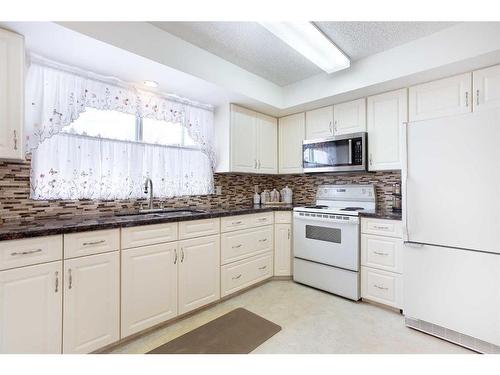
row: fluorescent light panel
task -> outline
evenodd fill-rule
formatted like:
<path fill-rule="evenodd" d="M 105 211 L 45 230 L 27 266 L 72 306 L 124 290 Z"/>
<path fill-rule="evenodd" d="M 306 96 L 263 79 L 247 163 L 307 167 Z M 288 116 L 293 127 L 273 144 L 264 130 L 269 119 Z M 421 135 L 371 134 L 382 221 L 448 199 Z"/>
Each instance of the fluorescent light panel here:
<path fill-rule="evenodd" d="M 329 74 L 350 67 L 350 60 L 338 47 L 310 22 L 304 21 L 299 22 L 260 22 L 261 25 L 316 65 Z"/>

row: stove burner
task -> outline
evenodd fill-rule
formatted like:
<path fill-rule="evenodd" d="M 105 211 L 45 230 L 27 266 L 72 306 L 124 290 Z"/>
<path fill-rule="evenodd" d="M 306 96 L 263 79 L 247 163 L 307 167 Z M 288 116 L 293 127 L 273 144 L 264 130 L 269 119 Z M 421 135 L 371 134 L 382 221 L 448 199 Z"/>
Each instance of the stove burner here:
<path fill-rule="evenodd" d="M 365 209 L 361 207 L 344 207 L 346 208 L 342 208 L 341 211 L 360 211 Z"/>
<path fill-rule="evenodd" d="M 305 206 L 305 208 L 314 209 L 324 209 L 329 207 L 325 205 L 312 205 L 310 206 Z"/>

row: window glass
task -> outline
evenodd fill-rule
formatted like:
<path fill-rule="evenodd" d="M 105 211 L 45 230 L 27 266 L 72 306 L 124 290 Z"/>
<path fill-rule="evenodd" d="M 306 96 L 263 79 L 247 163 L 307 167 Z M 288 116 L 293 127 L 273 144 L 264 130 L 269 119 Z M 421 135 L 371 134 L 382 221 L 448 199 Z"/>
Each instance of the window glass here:
<path fill-rule="evenodd" d="M 92 108 L 86 108 L 86 111 L 80 114 L 79 118 L 70 125 L 64 128 L 64 132 L 73 133 L 97 137 L 134 141 L 137 140 L 136 135 L 136 117 L 133 115 L 115 111 L 100 110 Z"/>
<path fill-rule="evenodd" d="M 142 118 L 143 128 L 143 142 L 156 144 L 169 145 L 183 145 L 183 139 L 184 129 L 181 124 L 175 123 L 171 123 L 159 120 L 152 119 L 148 118 Z"/>

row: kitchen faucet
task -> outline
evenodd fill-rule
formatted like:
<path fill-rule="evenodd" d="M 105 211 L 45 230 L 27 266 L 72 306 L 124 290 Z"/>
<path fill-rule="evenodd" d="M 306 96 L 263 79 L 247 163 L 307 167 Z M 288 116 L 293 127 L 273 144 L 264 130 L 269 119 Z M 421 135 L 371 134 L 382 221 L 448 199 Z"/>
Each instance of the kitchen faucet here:
<path fill-rule="evenodd" d="M 152 181 L 148 176 L 145 181 L 144 188 L 144 193 L 147 194 L 148 194 L 149 191 L 149 200 L 148 207 L 149 209 L 153 209 L 153 183 Z"/>

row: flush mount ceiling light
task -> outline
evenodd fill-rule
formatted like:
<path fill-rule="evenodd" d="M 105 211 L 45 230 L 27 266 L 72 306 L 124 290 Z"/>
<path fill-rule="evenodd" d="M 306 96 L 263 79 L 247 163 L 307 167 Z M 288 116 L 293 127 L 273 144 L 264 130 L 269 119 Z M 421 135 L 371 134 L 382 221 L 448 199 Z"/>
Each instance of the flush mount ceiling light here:
<path fill-rule="evenodd" d="M 157 88 L 159 84 L 158 83 L 158 82 L 150 80 L 147 80 L 143 81 L 143 84 L 148 87 L 155 88 Z"/>
<path fill-rule="evenodd" d="M 316 65 L 329 74 L 350 67 L 350 59 L 329 39 L 311 22 L 303 21 L 298 22 L 260 22 L 261 25 Z"/>

